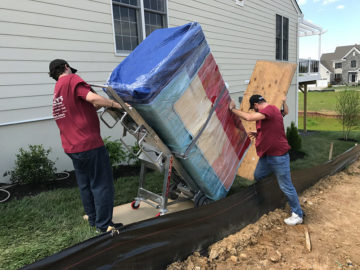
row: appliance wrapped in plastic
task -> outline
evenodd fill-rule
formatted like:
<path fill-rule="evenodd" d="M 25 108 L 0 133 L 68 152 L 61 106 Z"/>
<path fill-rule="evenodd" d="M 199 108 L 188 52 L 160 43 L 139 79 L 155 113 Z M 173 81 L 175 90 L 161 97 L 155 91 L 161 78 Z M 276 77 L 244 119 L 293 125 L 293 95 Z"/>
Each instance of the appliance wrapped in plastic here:
<path fill-rule="evenodd" d="M 115 68 L 110 77 L 108 83 L 124 101 L 132 105 L 155 131 L 172 152 L 186 157 L 179 160 L 202 192 L 210 199 L 217 200 L 226 196 L 235 178 L 237 170 L 250 143 L 249 139 L 239 119 L 228 110 L 230 99 L 229 93 L 205 38 L 203 31 L 198 23 L 190 23 L 183 26 L 157 30 L 152 33 L 124 60 Z"/>

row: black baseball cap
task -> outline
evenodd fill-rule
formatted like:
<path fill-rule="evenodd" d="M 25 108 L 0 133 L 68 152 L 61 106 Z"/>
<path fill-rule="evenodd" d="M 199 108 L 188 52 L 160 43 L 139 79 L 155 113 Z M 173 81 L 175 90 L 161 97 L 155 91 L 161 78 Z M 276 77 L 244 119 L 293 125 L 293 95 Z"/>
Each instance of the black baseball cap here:
<path fill-rule="evenodd" d="M 254 109 L 254 104 L 257 103 L 262 102 L 266 102 L 266 100 L 260 95 L 252 95 L 249 100 L 250 106 L 250 110 L 253 109 Z"/>
<path fill-rule="evenodd" d="M 78 70 L 73 68 L 67 63 L 68 62 L 62 59 L 56 59 L 52 61 L 51 61 L 49 65 L 49 69 L 50 73 L 53 73 L 57 68 L 62 67 L 65 65 L 66 65 L 71 69 L 72 73 L 76 73 L 77 71 Z"/>

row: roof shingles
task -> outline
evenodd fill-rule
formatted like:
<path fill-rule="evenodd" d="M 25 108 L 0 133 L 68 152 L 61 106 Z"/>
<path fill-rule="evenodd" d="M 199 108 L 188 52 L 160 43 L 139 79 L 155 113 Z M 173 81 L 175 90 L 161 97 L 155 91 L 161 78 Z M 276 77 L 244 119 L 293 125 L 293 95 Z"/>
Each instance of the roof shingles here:
<path fill-rule="evenodd" d="M 337 61 L 336 60 L 340 61 L 348 52 L 354 48 L 354 47 L 360 51 L 360 45 L 356 44 L 354 45 L 342 46 L 336 47 L 335 51 L 334 53 L 330 53 L 322 54 L 320 59 L 320 63 L 328 69 L 329 71 L 334 72 L 333 63 L 333 61 Z"/>

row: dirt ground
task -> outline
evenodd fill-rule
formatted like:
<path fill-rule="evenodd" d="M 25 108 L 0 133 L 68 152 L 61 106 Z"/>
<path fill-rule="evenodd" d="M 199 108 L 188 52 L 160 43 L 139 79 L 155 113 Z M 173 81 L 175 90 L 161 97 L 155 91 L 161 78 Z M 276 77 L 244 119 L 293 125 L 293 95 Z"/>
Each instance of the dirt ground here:
<path fill-rule="evenodd" d="M 321 179 L 318 183 L 301 194 L 300 199 L 305 214 L 304 225 L 290 226 L 285 225 L 283 221 L 288 215 L 289 208 L 277 210 L 261 217 L 255 224 L 251 224 L 240 231 L 210 246 L 208 250 L 208 257 L 201 256 L 196 252 L 183 262 L 176 262 L 168 266 L 167 270 L 196 270 L 267 269 L 360 269 L 360 159 L 345 170 L 335 175 Z M 308 229 L 311 247 L 310 252 L 306 245 L 305 229 Z"/>

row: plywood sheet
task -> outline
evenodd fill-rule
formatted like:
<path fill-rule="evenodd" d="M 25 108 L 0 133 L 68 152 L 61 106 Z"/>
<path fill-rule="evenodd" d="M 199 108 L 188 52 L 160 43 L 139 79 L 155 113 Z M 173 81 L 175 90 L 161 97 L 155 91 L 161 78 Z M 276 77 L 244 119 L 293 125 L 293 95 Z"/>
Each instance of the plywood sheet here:
<path fill-rule="evenodd" d="M 286 96 L 296 69 L 296 64 L 279 62 L 263 61 L 257 61 L 247 88 L 240 106 L 240 110 L 248 112 L 250 106 L 249 99 L 252 95 L 257 94 L 261 95 L 265 98 L 267 102 L 280 108 L 282 104 L 282 99 Z M 245 178 L 253 180 L 254 179 L 253 175 L 259 158 L 256 153 L 255 142 L 253 142 L 250 147 L 245 157 L 238 170 L 238 175 Z M 255 122 L 251 122 L 243 120 L 242 122 L 247 132 L 256 131 Z"/>

